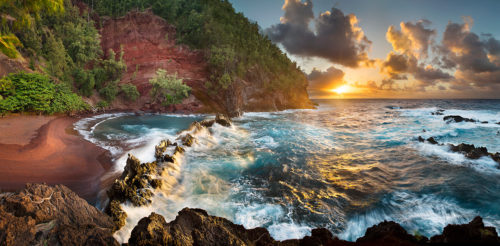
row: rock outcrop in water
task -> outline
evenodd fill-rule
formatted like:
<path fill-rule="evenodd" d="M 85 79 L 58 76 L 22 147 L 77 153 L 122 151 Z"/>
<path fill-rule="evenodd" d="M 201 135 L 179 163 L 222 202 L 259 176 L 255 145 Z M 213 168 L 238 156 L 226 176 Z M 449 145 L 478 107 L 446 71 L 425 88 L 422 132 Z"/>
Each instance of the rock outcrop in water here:
<path fill-rule="evenodd" d="M 178 138 L 179 142 L 172 142 L 169 140 L 162 140 L 159 144 L 155 146 L 155 155 L 156 161 L 149 163 L 142 163 L 133 155 L 129 154 L 124 171 L 120 177 L 114 181 L 112 186 L 107 193 L 110 202 L 105 210 L 107 214 L 111 216 L 114 223 L 114 231 L 118 230 L 124 226 L 127 216 L 126 212 L 121 208 L 121 204 L 125 202 L 129 202 L 135 206 L 142 206 L 150 204 L 153 194 L 152 190 L 162 187 L 163 183 L 162 174 L 165 170 L 161 164 L 164 163 L 175 163 L 178 157 L 185 152 L 185 148 L 189 148 L 198 141 L 194 135 L 198 134 L 204 129 L 212 126 L 216 123 L 228 127 L 232 124 L 230 119 L 223 115 L 217 114 L 214 120 L 204 120 L 201 122 L 193 122 L 186 131 L 181 131 Z M 171 154 L 166 153 L 169 147 L 174 148 Z M 180 147 L 181 143 L 184 147 Z"/>
<path fill-rule="evenodd" d="M 447 144 L 452 152 L 460 153 L 462 154 L 469 159 L 478 159 L 482 157 L 486 157 L 488 156 L 492 158 L 493 160 L 499 164 L 499 165 L 496 167 L 500 169 L 500 154 L 499 152 L 494 153 L 490 153 L 486 147 L 476 147 L 472 144 L 468 144 L 462 143 L 458 145 L 451 144 Z M 422 143 L 426 141 L 431 144 L 436 145 L 444 146 L 444 144 L 440 143 L 432 137 L 431 137 L 426 140 L 422 137 L 420 135 L 417 139 L 417 140 Z"/>
<path fill-rule="evenodd" d="M 384 221 L 367 229 L 365 235 L 354 242 L 350 242 L 338 239 L 328 230 L 323 228 L 313 229 L 310 235 L 303 238 L 283 241 L 277 241 L 271 237 L 266 228 L 245 229 L 242 225 L 237 225 L 224 218 L 208 215 L 206 211 L 199 209 L 193 209 L 185 208 L 179 212 L 175 220 L 169 223 L 159 214 L 154 213 L 140 220 L 138 224 L 133 230 L 128 242 L 129 246 L 142 245 L 242 245 L 285 245 L 289 246 L 310 245 L 395 245 L 405 246 L 437 244 L 451 244 L 464 243 L 468 245 L 481 245 L 486 244 L 497 245 L 500 241 L 494 227 L 485 227 L 480 217 L 476 217 L 471 223 L 463 225 L 448 225 L 444 230 L 443 234 L 434 236 L 430 240 L 423 236 L 418 236 L 411 235 L 397 223 L 390 221 Z"/>
<path fill-rule="evenodd" d="M 443 120 L 447 122 L 447 123 L 451 123 L 453 122 L 457 123 L 464 122 L 469 122 L 474 123 L 478 121 L 473 119 L 467 118 L 465 118 L 461 116 L 455 115 L 450 115 L 448 116 L 443 117 Z"/>
<path fill-rule="evenodd" d="M 118 230 L 125 224 L 126 214 L 121 208 L 120 204 L 127 201 L 131 202 L 134 206 L 142 206 L 151 203 L 150 199 L 153 194 L 150 188 L 157 185 L 153 178 L 157 171 L 157 163 L 155 162 L 141 164 L 137 158 L 129 154 L 126 164 L 125 169 L 120 178 L 115 180 L 112 186 L 107 193 L 110 200 L 109 204 L 106 209 L 106 211 L 113 219 L 115 225 L 114 230 Z"/>
<path fill-rule="evenodd" d="M 118 245 L 112 235 L 113 222 L 108 216 L 89 204 L 65 186 L 59 185 L 53 187 L 41 184 L 27 184 L 25 189 L 16 193 L 5 193 L 0 195 L 0 245 Z"/>

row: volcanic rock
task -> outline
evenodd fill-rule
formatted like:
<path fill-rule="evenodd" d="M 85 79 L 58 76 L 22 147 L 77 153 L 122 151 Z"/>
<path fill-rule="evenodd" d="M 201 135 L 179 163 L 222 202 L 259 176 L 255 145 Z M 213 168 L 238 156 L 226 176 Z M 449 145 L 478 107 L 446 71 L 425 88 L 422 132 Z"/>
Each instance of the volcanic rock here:
<path fill-rule="evenodd" d="M 471 123 L 477 122 L 476 120 L 468 118 L 465 118 L 461 116 L 455 115 L 449 115 L 451 116 L 446 116 L 442 119 L 448 123 L 454 122 L 458 123 L 463 122 L 473 122 Z"/>
<path fill-rule="evenodd" d="M 215 120 L 204 120 L 200 122 L 201 125 L 206 127 L 210 127 L 213 126 L 214 122 L 215 124 Z"/>
<path fill-rule="evenodd" d="M 110 202 L 105 211 L 112 217 L 115 224 L 115 231 L 124 225 L 124 220 L 126 217 L 126 213 L 122 211 L 119 204 L 129 200 L 133 205 L 138 206 L 146 205 L 152 202 L 150 199 L 153 195 L 152 191 L 148 188 L 154 187 L 150 184 L 153 180 L 152 176 L 157 173 L 157 162 L 147 163 L 141 163 L 137 158 L 130 154 L 129 154 L 124 171 L 119 179 L 115 180 L 111 188 L 107 192 Z"/>
<path fill-rule="evenodd" d="M 269 245 L 275 242 L 271 237 L 268 231 L 264 228 L 246 229 L 243 226 L 234 224 L 228 220 L 223 218 L 208 215 L 205 210 L 197 209 L 190 209 L 186 208 L 181 210 L 175 220 L 167 224 L 164 218 L 156 213 L 152 213 L 149 217 L 141 219 L 138 224 L 133 230 L 130 238 L 128 242 L 130 246 L 139 245 Z"/>
<path fill-rule="evenodd" d="M 449 244 L 472 245 L 498 245 L 500 242 L 498 235 L 494 227 L 485 227 L 481 217 L 475 217 L 470 223 L 461 225 L 447 225 L 444 229 L 442 235 L 439 235 L 431 237 L 431 243 L 444 243 Z"/>
<path fill-rule="evenodd" d="M 6 193 L 1 195 L 0 202 L 0 245 L 118 245 L 112 234 L 113 223 L 110 217 L 104 214 L 81 198 L 76 195 L 73 191 L 62 185 L 57 185 L 53 187 L 42 184 L 27 184 L 24 190 L 16 193 Z"/>
<path fill-rule="evenodd" d="M 224 115 L 222 114 L 217 114 L 216 117 L 215 122 L 223 126 L 229 127 L 230 125 L 231 127 L 231 120 Z"/>
<path fill-rule="evenodd" d="M 428 138 L 427 141 L 431 144 L 436 145 L 439 143 L 432 137 Z"/>
<path fill-rule="evenodd" d="M 188 134 L 185 135 L 180 137 L 180 139 L 185 146 L 190 147 L 196 142 L 196 140 L 192 135 L 188 133 Z"/>
<path fill-rule="evenodd" d="M 442 109 L 438 109 L 437 111 L 430 113 L 433 115 L 444 115 L 444 111 L 446 111 Z"/>
<path fill-rule="evenodd" d="M 172 142 L 171 144 L 170 140 L 164 141 L 166 140 L 162 140 L 159 144 L 155 146 L 155 159 L 156 157 L 159 161 L 163 156 L 163 154 L 169 146 L 172 146 Z"/>
<path fill-rule="evenodd" d="M 385 221 L 367 229 L 364 236 L 356 240 L 357 243 L 367 243 L 379 245 L 417 245 L 419 241 L 413 236 L 407 233 L 405 229 L 400 226 L 399 224 L 392 221 Z M 427 238 L 422 238 L 421 241 L 427 241 Z"/>
<path fill-rule="evenodd" d="M 464 154 L 467 158 L 472 159 L 478 159 L 484 156 L 488 156 L 489 155 L 488 151 L 486 147 L 475 147 L 474 145 L 462 143 L 458 145 L 456 145 L 450 144 L 450 150 L 454 152 L 458 152 Z"/>

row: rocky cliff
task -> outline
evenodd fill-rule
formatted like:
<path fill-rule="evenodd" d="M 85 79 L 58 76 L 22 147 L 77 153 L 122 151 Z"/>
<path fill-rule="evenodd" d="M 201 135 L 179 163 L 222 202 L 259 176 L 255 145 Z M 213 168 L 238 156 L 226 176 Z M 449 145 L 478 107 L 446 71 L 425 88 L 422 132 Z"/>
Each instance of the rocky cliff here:
<path fill-rule="evenodd" d="M 8 193 L 0 194 L 0 245 L 118 245 L 112 235 L 112 230 L 113 224 L 111 218 L 89 204 L 65 186 L 59 185 L 53 187 L 39 184 L 27 184 L 25 189 L 16 193 Z"/>
<path fill-rule="evenodd" d="M 141 12 L 133 11 L 120 18 L 111 18 L 105 17 L 101 18 L 102 27 L 100 31 L 102 49 L 106 52 L 112 48 L 118 55 L 123 49 L 127 71 L 119 83 L 130 83 L 135 84 L 141 94 L 140 99 L 134 103 L 119 101 L 114 103 L 113 107 L 117 109 L 139 109 L 147 111 L 195 112 L 219 112 L 234 116 L 239 114 L 243 111 L 270 111 L 294 108 L 312 108 L 306 89 L 307 82 L 289 90 L 269 90 L 264 87 L 269 80 L 257 67 L 244 79 L 239 79 L 233 82 L 227 90 L 211 92 L 204 86 L 209 77 L 206 60 L 202 52 L 191 50 L 186 46 L 177 44 L 176 39 L 176 29 L 163 19 L 155 15 L 150 11 Z M 192 96 L 184 100 L 182 104 L 165 107 L 151 103 L 149 99 L 149 92 L 151 88 L 149 81 L 161 67 L 171 74 L 177 73 L 178 77 L 183 78 L 186 84 L 192 87 Z"/>
<path fill-rule="evenodd" d="M 174 221 L 167 223 L 161 215 L 154 213 L 140 220 L 137 226 L 133 230 L 127 245 L 263 245 L 396 245 L 500 245 L 500 240 L 494 227 L 485 227 L 481 218 L 477 217 L 469 223 L 464 225 L 447 225 L 441 235 L 433 236 L 430 240 L 426 237 L 409 235 L 398 223 L 385 221 L 367 229 L 365 235 L 353 243 L 335 238 L 329 230 L 321 228 L 312 230 L 311 235 L 300 239 L 281 241 L 273 240 L 266 228 L 245 229 L 242 225 L 237 225 L 226 219 L 209 215 L 205 210 L 185 208 L 181 210 Z M 118 245 L 112 234 L 113 224 L 110 217 L 90 205 L 66 187 L 60 185 L 53 187 L 40 184 L 28 184 L 24 190 L 16 193 L 6 193 L 0 194 L 0 245 Z"/>

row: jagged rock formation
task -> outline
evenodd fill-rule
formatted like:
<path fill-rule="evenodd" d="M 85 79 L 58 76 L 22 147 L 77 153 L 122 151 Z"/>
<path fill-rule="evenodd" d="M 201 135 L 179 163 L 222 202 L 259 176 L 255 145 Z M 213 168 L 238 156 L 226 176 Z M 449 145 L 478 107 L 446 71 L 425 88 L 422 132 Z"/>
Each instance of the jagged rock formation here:
<path fill-rule="evenodd" d="M 180 211 L 176 219 L 170 223 L 166 223 L 164 218 L 160 215 L 153 213 L 148 217 L 140 220 L 138 224 L 133 230 L 129 241 L 129 245 L 223 245 L 260 245 L 272 244 L 274 241 L 267 230 L 263 228 L 258 228 L 247 230 L 243 226 L 234 224 L 228 220 L 223 218 L 208 215 L 206 211 L 199 209 L 190 209 L 186 208 Z"/>
<path fill-rule="evenodd" d="M 118 230 L 125 225 L 127 214 L 121 207 L 121 203 L 130 202 L 135 206 L 143 206 L 151 203 L 151 199 L 153 195 L 152 189 L 162 188 L 163 182 L 161 177 L 166 170 L 161 163 L 175 163 L 177 158 L 185 152 L 185 148 L 189 148 L 198 141 L 194 136 L 205 128 L 210 127 L 217 123 L 227 127 L 231 126 L 231 121 L 228 117 L 221 115 L 216 115 L 215 120 L 205 120 L 200 123 L 195 121 L 189 126 L 187 130 L 181 131 L 177 139 L 180 143 L 167 140 L 162 140 L 159 144 L 155 146 L 155 155 L 156 161 L 149 163 L 141 163 L 139 159 L 129 154 L 124 171 L 120 178 L 116 179 L 110 189 L 107 193 L 110 201 L 105 210 L 107 214 L 111 216 L 114 223 L 114 231 Z M 172 154 L 166 153 L 169 147 L 173 148 Z M 180 144 L 185 146 L 181 148 Z"/>
<path fill-rule="evenodd" d="M 434 236 L 429 241 L 426 237 L 409 235 L 398 223 L 385 221 L 367 229 L 366 234 L 355 242 L 344 241 L 333 236 L 331 232 L 323 228 L 313 229 L 310 236 L 299 239 L 280 241 L 273 240 L 266 228 L 245 229 L 242 225 L 237 225 L 226 219 L 210 215 L 202 209 L 183 208 L 178 214 L 175 220 L 167 223 L 161 215 L 154 213 L 140 220 L 131 233 L 128 245 L 264 245 L 281 245 L 285 246 L 314 245 L 431 245 L 439 244 L 450 245 L 460 244 L 465 245 L 499 245 L 500 239 L 494 227 L 485 227 L 480 217 L 476 217 L 470 223 L 462 225 L 449 225 L 444 228 L 443 234 Z M 110 217 L 90 205 L 66 187 L 59 185 L 54 187 L 38 184 L 28 184 L 24 190 L 17 193 L 6 193 L 0 194 L 0 245 L 118 245 L 112 234 L 113 223 Z"/>
<path fill-rule="evenodd" d="M 364 243 L 382 245 L 415 245 L 429 241 L 426 237 L 419 236 L 418 238 L 412 235 L 408 234 L 406 230 L 399 225 L 399 224 L 392 221 L 385 221 L 367 229 L 365 235 L 362 237 L 357 239 L 356 242 L 362 244 Z"/>
<path fill-rule="evenodd" d="M 59 185 L 53 187 L 41 184 L 27 184 L 25 189 L 17 193 L 5 193 L 0 196 L 0 245 L 119 245 L 112 236 L 112 230 L 113 224 L 110 217 L 107 216 L 78 196 L 72 191 L 65 186 Z"/>
<path fill-rule="evenodd" d="M 453 122 L 457 123 L 464 122 L 470 122 L 474 123 L 478 121 L 473 119 L 467 118 L 465 118 L 461 116 L 455 115 L 451 115 L 449 116 L 442 117 L 444 118 L 442 119 L 448 123 L 452 123 Z"/>
<path fill-rule="evenodd" d="M 122 17 L 113 19 L 106 17 L 101 18 L 103 24 L 101 30 L 101 45 L 104 52 L 112 49 L 118 54 L 123 47 L 124 59 L 128 69 L 119 83 L 131 83 L 137 86 L 141 96 L 137 102 L 116 101 L 112 106 L 118 109 L 138 109 L 146 111 L 191 112 L 199 111 L 204 112 L 221 112 L 230 116 L 238 116 L 244 111 L 270 111 L 294 108 L 313 108 L 312 104 L 308 97 L 306 80 L 286 90 L 271 90 L 266 87 L 271 79 L 264 72 L 257 68 L 253 68 L 245 79 L 237 79 L 225 90 L 220 90 L 215 93 L 206 88 L 205 84 L 209 79 L 210 75 L 207 68 L 206 58 L 202 52 L 191 50 L 185 45 L 176 44 L 176 28 L 148 10 L 143 12 L 133 11 Z M 159 68 L 163 69 L 172 74 L 177 73 L 192 89 L 192 96 L 179 105 L 163 106 L 150 101 L 149 92 L 152 88 L 149 82 Z"/>
<path fill-rule="evenodd" d="M 447 225 L 444 229 L 442 235 L 433 236 L 430 241 L 433 243 L 441 243 L 469 245 L 500 245 L 500 241 L 497 233 L 495 227 L 485 227 L 481 217 L 475 217 L 470 223 L 462 225 Z"/>
<path fill-rule="evenodd" d="M 500 168 L 500 154 L 499 152 L 495 153 L 489 153 L 487 148 L 485 147 L 476 147 L 472 144 L 468 144 L 462 143 L 458 145 L 451 144 L 447 144 L 452 152 L 460 153 L 464 155 L 466 157 L 470 159 L 478 159 L 482 157 L 488 156 L 492 158 L 493 160 L 499 164 L 498 168 Z M 444 144 L 440 143 L 437 141 L 432 137 L 431 137 L 426 140 L 420 136 L 416 139 L 422 143 L 426 141 L 430 143 L 430 144 L 443 146 Z"/>
<path fill-rule="evenodd" d="M 313 229 L 311 235 L 303 238 L 283 241 L 277 241 L 271 237 L 267 229 L 263 228 L 246 229 L 242 226 L 235 224 L 224 218 L 208 215 L 205 210 L 185 208 L 179 212 L 174 221 L 167 223 L 161 215 L 154 213 L 147 217 L 140 220 L 138 224 L 133 230 L 128 242 L 129 246 L 142 245 L 246 245 L 285 245 L 289 246 L 310 245 L 393 245 L 407 246 L 418 245 L 461 243 L 468 245 L 482 245 L 486 244 L 497 245 L 500 241 L 495 228 L 485 227 L 480 217 L 476 217 L 471 223 L 463 225 L 447 225 L 442 235 L 437 235 L 429 239 L 423 236 L 415 236 L 411 235 L 397 223 L 384 221 L 367 229 L 365 235 L 354 242 L 341 240 L 333 236 L 331 232 L 323 228 Z"/>
<path fill-rule="evenodd" d="M 112 218 L 115 225 L 114 230 L 118 230 L 125 225 L 126 213 L 121 208 L 120 204 L 127 201 L 131 202 L 133 205 L 138 206 L 145 205 L 151 203 L 150 199 L 153 195 L 152 190 L 148 189 L 154 186 L 158 186 L 158 182 L 154 182 L 153 175 L 157 173 L 157 163 L 155 162 L 141 164 L 137 158 L 129 154 L 125 169 L 120 178 L 115 180 L 112 186 L 108 192 L 108 196 L 110 200 L 109 204 L 106 209 L 106 211 Z"/>

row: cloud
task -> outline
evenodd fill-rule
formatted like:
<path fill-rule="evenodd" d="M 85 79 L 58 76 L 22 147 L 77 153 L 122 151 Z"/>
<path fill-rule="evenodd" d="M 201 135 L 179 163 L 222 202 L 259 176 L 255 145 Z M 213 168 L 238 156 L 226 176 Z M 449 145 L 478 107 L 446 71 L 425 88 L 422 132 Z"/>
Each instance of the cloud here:
<path fill-rule="evenodd" d="M 358 25 L 358 20 L 354 14 L 345 15 L 340 9 L 334 8 L 329 11 L 323 12 L 316 19 L 312 10 L 313 5 L 310 0 L 303 2 L 300 0 L 285 0 L 283 7 L 285 14 L 281 19 L 281 23 L 274 25 L 266 30 L 266 33 L 273 42 L 281 43 L 286 50 L 291 54 L 308 57 L 318 57 L 327 59 L 333 63 L 340 64 L 349 67 L 357 67 L 361 65 L 369 65 L 373 63 L 368 57 L 367 52 L 371 45 L 371 41 L 367 39 L 362 29 Z M 314 30 L 311 30 L 310 25 L 314 21 Z"/>
<path fill-rule="evenodd" d="M 435 85 L 436 82 L 449 80 L 453 77 L 437 66 L 427 62 L 428 53 L 434 45 L 433 37 L 436 35 L 436 31 L 427 27 L 432 23 L 427 20 L 420 20 L 415 23 L 409 22 L 400 22 L 401 31 L 390 25 L 386 34 L 387 41 L 392 45 L 394 50 L 388 54 L 386 60 L 381 63 L 381 73 L 388 75 L 390 80 L 407 80 L 409 75 L 413 76 L 418 81 L 416 90 L 422 90 L 426 87 Z"/>
<path fill-rule="evenodd" d="M 456 69 L 455 75 L 456 81 L 454 81 L 456 87 L 467 85 L 471 87 L 485 87 L 496 88 L 500 83 L 500 41 L 496 39 L 490 34 L 486 34 L 479 36 L 470 30 L 473 23 L 472 18 L 464 18 L 464 23 L 461 24 L 457 23 L 449 22 L 443 35 L 443 39 L 439 48 L 442 63 L 447 63 L 451 67 Z"/>
<path fill-rule="evenodd" d="M 420 20 L 415 23 L 409 22 L 401 22 L 400 25 L 401 30 L 397 30 L 394 26 L 390 26 L 386 34 L 386 38 L 393 47 L 394 50 L 401 53 L 410 55 L 418 58 L 423 57 L 427 57 L 429 48 L 433 43 L 433 38 L 436 34 L 436 31 L 431 29 L 427 28 L 431 23 L 430 21 L 426 20 Z"/>
<path fill-rule="evenodd" d="M 381 68 L 381 72 L 389 76 L 390 79 L 395 80 L 406 80 L 408 79 L 407 75 L 411 75 L 420 82 L 419 85 L 424 87 L 429 85 L 433 85 L 437 81 L 448 80 L 453 77 L 439 68 L 433 66 L 429 64 L 418 63 L 418 59 L 410 54 L 398 54 L 391 51 L 388 55 L 386 59 L 382 64 Z"/>
<path fill-rule="evenodd" d="M 315 90 L 330 89 L 335 88 L 345 83 L 343 79 L 345 74 L 343 71 L 332 66 L 323 72 L 318 70 L 315 67 L 307 77 L 309 81 L 309 90 Z"/>

